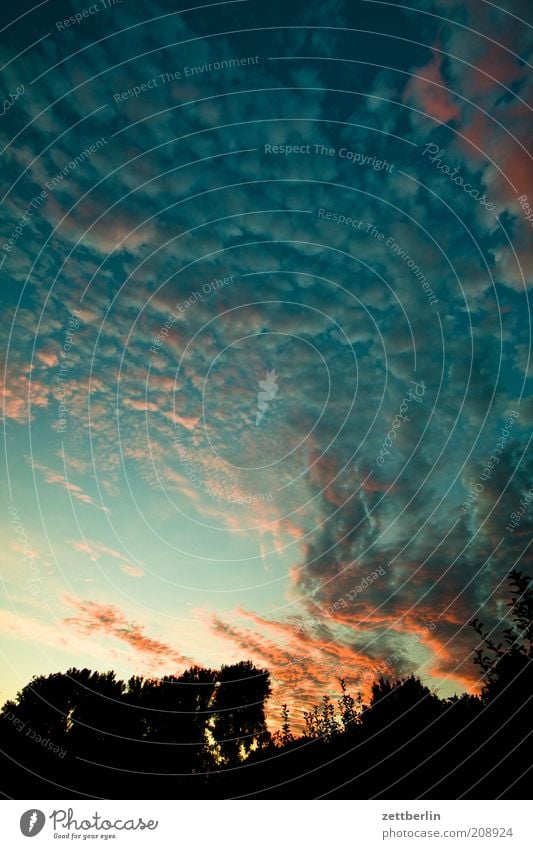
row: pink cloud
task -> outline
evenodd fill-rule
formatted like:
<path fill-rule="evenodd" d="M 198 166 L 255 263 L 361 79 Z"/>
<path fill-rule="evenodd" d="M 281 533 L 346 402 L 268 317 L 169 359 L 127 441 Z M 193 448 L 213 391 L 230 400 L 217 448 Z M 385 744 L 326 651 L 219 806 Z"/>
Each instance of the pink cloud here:
<path fill-rule="evenodd" d="M 35 470 L 40 471 L 43 475 L 46 483 L 53 485 L 58 485 L 63 487 L 69 494 L 73 498 L 86 504 L 97 507 L 105 512 L 110 512 L 109 508 L 100 505 L 79 486 L 68 481 L 64 474 L 55 471 L 35 461 L 28 458 L 30 464 Z"/>
<path fill-rule="evenodd" d="M 19 372 L 17 375 L 13 369 L 9 369 L 5 377 L 5 382 L 0 388 L 0 396 L 2 400 L 2 414 L 4 418 L 11 419 L 22 424 L 34 419 L 31 409 L 35 407 L 43 408 L 48 406 L 49 390 L 46 385 L 35 380 L 30 381 L 26 375 Z"/>
<path fill-rule="evenodd" d="M 453 100 L 451 93 L 447 89 L 446 82 L 442 73 L 443 56 L 436 52 L 430 62 L 424 66 L 413 70 L 413 74 L 406 86 L 403 95 L 404 102 L 412 104 L 423 111 L 427 115 L 443 123 L 459 119 L 460 113 L 457 105 Z"/>
<path fill-rule="evenodd" d="M 127 574 L 133 577 L 143 577 L 146 573 L 140 568 L 127 563 L 124 563 L 120 565 L 121 570 Z"/>
<path fill-rule="evenodd" d="M 36 352 L 35 357 L 37 361 L 41 363 L 48 368 L 51 368 L 57 365 L 59 361 L 59 358 L 57 352 L 51 345 L 47 345 Z"/>
<path fill-rule="evenodd" d="M 73 541 L 72 545 L 74 549 L 86 555 L 95 563 L 101 556 L 107 556 L 120 561 L 120 569 L 132 577 L 143 577 L 146 573 L 139 567 L 128 562 L 122 553 L 102 543 L 89 540 L 80 540 L 78 541 Z"/>

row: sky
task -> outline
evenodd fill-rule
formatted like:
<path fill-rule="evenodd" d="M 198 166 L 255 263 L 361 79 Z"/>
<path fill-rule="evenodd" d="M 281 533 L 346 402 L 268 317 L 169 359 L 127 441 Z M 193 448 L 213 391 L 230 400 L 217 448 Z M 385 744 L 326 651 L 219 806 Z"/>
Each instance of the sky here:
<path fill-rule="evenodd" d="M 366 695 L 375 677 L 417 674 L 442 696 L 479 689 L 469 620 L 475 615 L 494 629 L 507 611 L 506 575 L 511 568 L 530 569 L 533 413 L 530 304 L 533 210 L 531 142 L 531 6 L 526 0 L 457 0 L 281 2 L 238 0 L 189 7 L 163 2 L 4 2 L 1 29 L 1 277 L 3 396 L 0 701 L 10 698 L 34 676 L 79 667 L 153 676 L 178 673 L 194 663 L 215 667 L 248 658 L 272 674 L 271 721 L 284 701 L 298 714 L 336 687 L 338 676 Z"/>

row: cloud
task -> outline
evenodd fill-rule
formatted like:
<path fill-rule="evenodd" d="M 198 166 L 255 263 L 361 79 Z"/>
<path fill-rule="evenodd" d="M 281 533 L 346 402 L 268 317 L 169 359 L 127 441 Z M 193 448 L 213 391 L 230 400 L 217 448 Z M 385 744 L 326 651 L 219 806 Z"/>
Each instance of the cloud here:
<path fill-rule="evenodd" d="M 460 112 L 458 105 L 454 101 L 452 93 L 445 80 L 443 74 L 444 56 L 438 44 L 439 51 L 433 51 L 433 57 L 426 65 L 413 69 L 409 81 L 404 90 L 403 99 L 407 104 L 411 103 L 427 115 L 442 123 L 446 123 L 453 120 L 459 120 Z M 416 115 L 412 120 L 417 120 Z"/>
<path fill-rule="evenodd" d="M 127 563 L 121 564 L 120 568 L 127 574 L 133 577 L 143 577 L 146 573 L 140 568 Z"/>
<path fill-rule="evenodd" d="M 130 563 L 122 553 L 102 543 L 91 540 L 80 540 L 71 542 L 74 549 L 86 555 L 94 562 L 98 561 L 103 555 L 119 561 L 121 570 L 133 577 L 141 577 L 145 576 L 145 572 L 140 566 Z"/>
<path fill-rule="evenodd" d="M 279 705 L 287 701 L 296 717 L 295 727 L 303 726 L 302 711 L 309 708 L 325 693 L 338 692 L 338 677 L 345 677 L 348 683 L 368 695 L 372 678 L 386 669 L 380 662 L 357 652 L 353 645 L 339 642 L 326 628 L 320 638 L 313 637 L 293 624 L 270 620 L 240 608 L 233 614 L 234 624 L 216 615 L 210 615 L 207 621 L 217 637 L 229 641 L 238 647 L 240 654 L 269 669 L 273 680 L 273 696 L 269 707 L 269 718 L 274 727 L 279 721 Z M 258 627 L 254 630 L 239 623 L 238 618 L 244 618 Z"/>
<path fill-rule="evenodd" d="M 38 412 L 49 405 L 50 392 L 49 388 L 42 380 L 30 379 L 23 373 L 12 367 L 7 372 L 3 383 L 0 389 L 0 393 L 2 401 L 2 419 L 10 419 L 20 424 L 25 424 L 36 419 Z"/>
<path fill-rule="evenodd" d="M 189 665 L 193 662 L 181 654 L 168 644 L 161 641 L 147 636 L 145 632 L 145 628 L 127 619 L 125 615 L 116 607 L 112 605 L 103 605 L 94 601 L 85 601 L 67 595 L 64 600 L 66 604 L 77 611 L 77 615 L 65 618 L 64 624 L 87 635 L 99 634 L 117 639 L 127 644 L 127 646 L 157 665 L 168 664 L 179 666 Z"/>
<path fill-rule="evenodd" d="M 109 513 L 110 511 L 108 507 L 99 504 L 78 485 L 72 483 L 61 473 L 47 467 L 34 459 L 26 458 L 30 466 L 35 470 L 41 472 L 47 484 L 58 485 L 65 489 L 69 496 L 79 501 L 88 505 L 94 506 L 103 511 Z"/>
<path fill-rule="evenodd" d="M 50 623 L 18 611 L 0 609 L 0 631 L 6 639 L 17 639 L 32 646 L 33 655 L 37 656 L 49 666 L 53 657 L 53 663 L 58 663 L 57 654 L 51 654 L 59 651 L 62 663 L 64 653 L 68 654 L 76 663 L 80 663 L 80 658 L 89 658 L 103 664 L 108 661 L 108 653 L 100 646 L 87 644 L 87 640 L 76 635 L 69 633 L 55 622 Z"/>

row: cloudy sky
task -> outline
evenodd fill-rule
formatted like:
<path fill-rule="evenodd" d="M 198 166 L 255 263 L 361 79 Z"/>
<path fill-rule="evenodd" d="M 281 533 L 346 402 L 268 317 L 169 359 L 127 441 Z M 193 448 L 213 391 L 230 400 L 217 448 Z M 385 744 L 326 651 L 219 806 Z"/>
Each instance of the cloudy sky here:
<path fill-rule="evenodd" d="M 174 2 L 14 2 L 3 5 L 1 39 L 1 277 L 3 374 L 2 565 L 0 699 L 9 698 L 34 675 L 80 666 L 148 676 L 178 672 L 194 662 L 214 666 L 248 658 L 271 671 L 275 685 L 272 712 L 286 699 L 301 709 L 333 688 L 339 673 L 364 693 L 375 675 L 418 674 L 442 695 L 477 688 L 470 617 L 478 615 L 493 628 L 505 611 L 505 575 L 511 567 L 530 568 L 532 459 L 528 449 L 533 421 L 530 302 L 533 201 L 530 106 L 531 10 L 528 0 L 414 0 L 413 4 L 367 0 L 326 0 L 322 3 L 234 0 L 176 10 Z"/>

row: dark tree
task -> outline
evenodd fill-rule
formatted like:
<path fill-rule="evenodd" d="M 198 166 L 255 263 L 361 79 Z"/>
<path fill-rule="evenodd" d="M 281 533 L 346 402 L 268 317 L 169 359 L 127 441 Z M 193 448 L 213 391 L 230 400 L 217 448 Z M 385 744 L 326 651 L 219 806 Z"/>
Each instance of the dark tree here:
<path fill-rule="evenodd" d="M 217 748 L 218 756 L 223 764 L 234 764 L 254 750 L 265 747 L 270 741 L 270 735 L 266 727 L 265 710 L 265 702 L 271 692 L 268 670 L 258 669 L 248 660 L 234 665 L 222 667 L 218 676 L 213 702 L 214 715 L 211 732 Z"/>
<path fill-rule="evenodd" d="M 517 570 L 512 570 L 509 575 L 511 593 L 509 623 L 500 636 L 493 637 L 477 618 L 470 623 L 481 639 L 475 651 L 475 662 L 482 671 L 485 683 L 483 693 L 484 699 L 489 702 L 498 697 L 508 699 L 530 697 L 533 693 L 532 661 L 533 655 L 533 591 L 531 587 L 531 579 Z"/>
<path fill-rule="evenodd" d="M 417 678 L 412 675 L 406 678 L 392 682 L 380 677 L 378 681 L 373 684 L 370 705 L 362 714 L 362 725 L 371 730 L 376 730 L 390 727 L 394 723 L 395 733 L 408 732 L 412 729 L 419 729 L 436 718 L 440 711 L 440 700 Z"/>

